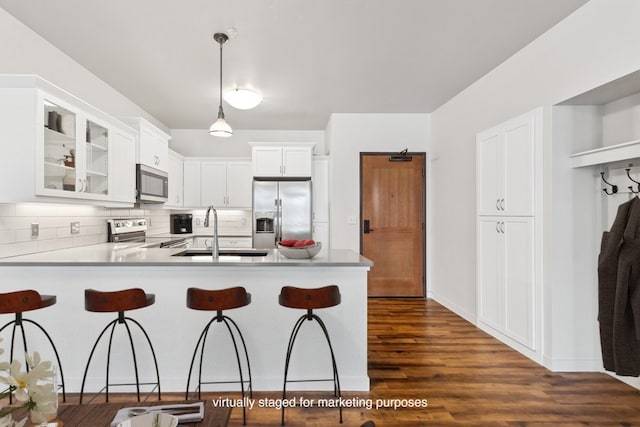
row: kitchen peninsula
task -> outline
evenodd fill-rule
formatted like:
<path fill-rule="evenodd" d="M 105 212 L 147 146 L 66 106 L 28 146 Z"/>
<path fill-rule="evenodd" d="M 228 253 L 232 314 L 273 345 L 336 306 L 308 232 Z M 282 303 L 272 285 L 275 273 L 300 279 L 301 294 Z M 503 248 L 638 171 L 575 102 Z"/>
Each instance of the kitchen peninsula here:
<path fill-rule="evenodd" d="M 342 390 L 364 391 L 369 389 L 367 370 L 367 273 L 373 262 L 350 250 L 329 250 L 325 255 L 306 260 L 287 259 L 274 249 L 265 256 L 221 256 L 218 260 L 208 256 L 174 256 L 184 249 L 145 248 L 137 243 L 106 243 L 0 259 L 0 269 L 5 291 L 34 289 L 42 294 L 57 295 L 57 303 L 51 307 L 26 313 L 25 317 L 41 323 L 55 341 L 62 361 L 67 391 L 78 393 L 85 364 L 94 341 L 104 326 L 114 318 L 114 314 L 86 312 L 84 308 L 84 289 L 107 291 L 138 287 L 157 296 L 153 306 L 125 313 L 145 326 L 155 347 L 160 372 L 162 391 L 184 391 L 191 355 L 201 330 L 215 313 L 191 310 L 186 307 L 186 290 L 190 287 L 219 289 L 243 285 L 252 296 L 251 305 L 224 313 L 236 321 L 243 332 L 250 356 L 254 390 L 278 390 L 282 387 L 284 360 L 291 329 L 302 311 L 281 307 L 278 303 L 280 288 L 285 285 L 311 288 L 334 284 L 340 287 L 342 301 L 340 305 L 317 311 L 328 327 L 337 360 Z M 331 364 L 326 342 L 317 324 L 309 323 L 299 337 L 292 358 L 290 373 L 300 379 L 331 377 Z M 205 357 L 213 362 L 205 365 L 203 380 L 214 381 L 237 381 L 237 367 L 231 341 L 223 326 L 214 324 L 211 329 Z M 111 382 L 128 382 L 133 375 L 129 351 L 112 356 Z M 89 373 L 86 390 L 92 392 L 101 388 L 104 376 L 104 362 L 96 358 Z M 140 346 L 141 382 L 153 379 L 151 356 Z M 49 359 L 44 338 L 27 326 L 31 351 L 38 350 Z M 332 382 L 301 383 L 290 384 L 289 389 L 330 390 Z M 239 384 L 208 385 L 206 390 L 239 390 Z M 123 335 L 114 337 L 114 349 L 129 345 Z"/>

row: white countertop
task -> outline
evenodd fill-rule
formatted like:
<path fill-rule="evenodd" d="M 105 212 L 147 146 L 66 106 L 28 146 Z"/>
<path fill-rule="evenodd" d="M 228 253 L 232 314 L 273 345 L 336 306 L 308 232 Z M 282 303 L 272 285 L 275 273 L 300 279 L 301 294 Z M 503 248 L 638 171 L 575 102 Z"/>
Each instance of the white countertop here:
<path fill-rule="evenodd" d="M 224 256 L 214 259 L 210 256 L 197 256 L 189 257 L 172 255 L 184 251 L 184 248 L 169 249 L 161 248 L 144 248 L 145 243 L 103 243 L 92 245 L 44 252 L 5 258 L 0 259 L 0 266 L 110 266 L 209 266 L 223 267 L 228 266 L 294 266 L 299 267 L 322 266 L 345 267 L 350 266 L 371 267 L 374 263 L 352 250 L 330 250 L 323 256 L 319 255 L 311 259 L 289 259 L 285 257 L 276 249 L 269 250 L 269 254 L 265 256 Z"/>

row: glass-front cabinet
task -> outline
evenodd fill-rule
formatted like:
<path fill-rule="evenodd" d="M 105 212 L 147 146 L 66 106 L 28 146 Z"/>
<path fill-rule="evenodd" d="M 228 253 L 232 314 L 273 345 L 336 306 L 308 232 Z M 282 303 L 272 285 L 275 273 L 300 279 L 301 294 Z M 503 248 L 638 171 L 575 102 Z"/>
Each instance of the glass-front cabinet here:
<path fill-rule="evenodd" d="M 37 185 L 36 194 L 51 195 L 61 191 L 65 197 L 75 197 L 95 199 L 107 199 L 109 195 L 110 151 L 110 140 L 109 129 L 107 125 L 94 118 L 89 118 L 87 114 L 77 110 L 50 96 L 44 95 L 43 102 L 44 125 L 43 154 L 43 174 L 41 182 L 42 186 Z"/>
<path fill-rule="evenodd" d="M 0 203 L 13 202 L 46 201 L 50 198 L 80 199 L 101 202 L 113 206 L 123 203 L 135 203 L 135 131 L 116 119 L 96 109 L 62 90 L 35 76 L 0 76 L 0 137 L 11 161 L 10 168 L 0 173 L 6 179 L 0 180 Z"/>

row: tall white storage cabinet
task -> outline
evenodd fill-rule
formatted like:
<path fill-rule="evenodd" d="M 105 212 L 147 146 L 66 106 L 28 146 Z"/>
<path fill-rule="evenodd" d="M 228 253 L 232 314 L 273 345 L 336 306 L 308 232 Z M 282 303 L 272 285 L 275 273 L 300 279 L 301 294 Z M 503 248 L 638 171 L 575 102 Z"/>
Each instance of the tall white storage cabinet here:
<path fill-rule="evenodd" d="M 477 134 L 477 323 L 479 327 L 537 362 L 542 364 L 541 333 L 541 258 L 540 253 L 542 170 L 542 109 L 537 109 Z"/>
<path fill-rule="evenodd" d="M 329 157 L 319 156 L 313 158 L 312 188 L 313 200 L 312 199 L 313 207 L 313 239 L 322 243 L 322 247 L 320 255 L 324 255 L 330 247 L 329 210 Z"/>

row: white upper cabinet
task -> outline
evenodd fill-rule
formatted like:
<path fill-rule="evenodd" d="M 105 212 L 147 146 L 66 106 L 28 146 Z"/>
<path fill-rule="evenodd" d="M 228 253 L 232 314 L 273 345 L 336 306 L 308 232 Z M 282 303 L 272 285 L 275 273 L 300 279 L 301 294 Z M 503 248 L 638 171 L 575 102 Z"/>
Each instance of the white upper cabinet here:
<path fill-rule="evenodd" d="M 184 180 L 183 173 L 184 175 L 183 157 L 179 154 L 172 150 L 169 150 L 168 155 L 168 199 L 164 207 L 182 207 L 184 203 L 183 196 Z"/>
<path fill-rule="evenodd" d="M 313 147 L 316 143 L 262 143 L 254 142 L 249 144 L 252 146 L 252 162 L 253 176 L 260 177 L 311 177 L 312 173 L 312 163 Z"/>
<path fill-rule="evenodd" d="M 133 169 L 135 131 L 116 119 L 96 109 L 55 86 L 35 76 L 0 76 L 0 140 L 5 141 L 3 145 L 4 153 L 10 161 L 0 174 L 6 175 L 0 181 L 0 203 L 56 200 L 60 198 L 84 200 L 116 206 L 120 203 L 132 204 L 135 200 L 135 169 Z"/>
<path fill-rule="evenodd" d="M 251 161 L 227 161 L 226 177 L 227 199 L 226 207 L 252 208 L 252 182 L 253 182 Z"/>
<path fill-rule="evenodd" d="M 479 210 L 479 215 L 534 215 L 534 165 L 534 150 L 541 147 L 541 110 L 526 114 L 513 119 L 500 125 L 477 134 L 477 155 L 478 189 L 477 193 Z"/>
<path fill-rule="evenodd" d="M 184 207 L 205 207 L 211 205 L 217 208 L 230 208 L 249 209 L 252 205 L 252 185 L 251 162 L 247 160 L 229 160 L 205 158 L 185 158 L 184 165 Z"/>
<path fill-rule="evenodd" d="M 171 138 L 171 136 L 141 117 L 125 117 L 120 119 L 138 131 L 138 140 L 136 162 L 160 170 L 167 172 L 169 167 L 168 148 L 168 143 Z"/>
<path fill-rule="evenodd" d="M 321 158 L 314 158 L 313 163 L 312 189 L 313 199 L 313 222 L 329 222 L 329 165 L 328 158 L 323 157 Z"/>
<path fill-rule="evenodd" d="M 183 206 L 188 207 L 201 207 L 200 199 L 201 177 L 201 161 L 187 158 L 185 158 L 183 165 L 183 183 L 184 199 Z"/>

